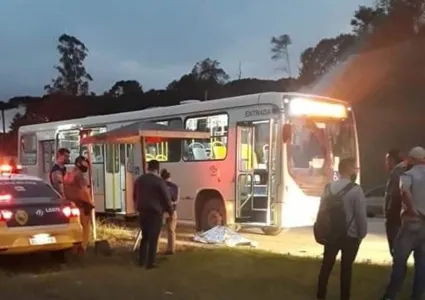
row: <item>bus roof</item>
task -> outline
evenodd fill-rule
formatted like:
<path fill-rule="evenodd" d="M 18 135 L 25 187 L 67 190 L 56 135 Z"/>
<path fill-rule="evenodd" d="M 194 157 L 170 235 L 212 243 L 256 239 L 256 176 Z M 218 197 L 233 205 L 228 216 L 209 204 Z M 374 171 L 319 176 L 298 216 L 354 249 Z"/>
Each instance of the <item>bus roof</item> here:
<path fill-rule="evenodd" d="M 105 115 L 89 116 L 84 118 L 72 119 L 62 121 L 36 124 L 23 126 L 19 127 L 19 132 L 22 133 L 55 129 L 63 126 L 72 125 L 76 126 L 92 125 L 90 126 L 103 125 L 106 123 L 118 123 L 127 122 L 129 123 L 143 119 L 163 117 L 167 119 L 187 113 L 199 113 L 211 111 L 218 111 L 230 108 L 241 107 L 249 105 L 256 105 L 276 103 L 277 105 L 287 97 L 303 97 L 319 99 L 325 101 L 342 103 L 345 104 L 346 102 L 327 97 L 292 92 L 288 93 L 274 92 L 268 92 L 227 98 L 204 101 L 189 100 L 183 101 L 177 105 L 160 107 L 156 107 L 135 111 L 118 113 Z"/>

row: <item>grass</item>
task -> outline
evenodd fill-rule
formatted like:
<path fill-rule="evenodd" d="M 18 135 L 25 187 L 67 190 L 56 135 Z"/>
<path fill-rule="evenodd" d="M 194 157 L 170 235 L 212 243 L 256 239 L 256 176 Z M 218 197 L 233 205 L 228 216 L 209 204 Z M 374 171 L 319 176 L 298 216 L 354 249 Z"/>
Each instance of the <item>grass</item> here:
<path fill-rule="evenodd" d="M 196 299 L 213 300 L 242 299 L 246 300 L 271 299 L 314 299 L 317 273 L 320 265 L 319 260 L 279 255 L 255 250 L 243 250 L 219 248 L 211 250 L 190 248 L 182 249 L 173 257 L 163 261 L 159 256 L 160 269 L 147 271 L 135 265 L 134 256 L 129 250 L 126 240 L 133 237 L 125 228 L 115 225 L 101 225 L 99 229 L 99 237 L 115 239 L 114 245 L 115 251 L 112 256 L 106 257 L 89 253 L 82 263 L 64 266 L 57 265 L 46 256 L 40 255 L 21 257 L 9 257 L 0 261 L 4 271 L 0 271 L 0 291 L 1 299 L 24 299 L 28 300 L 49 299 L 71 300 L 116 299 L 147 299 L 151 300 L 162 299 L 185 300 Z M 353 299 L 365 300 L 379 299 L 389 274 L 389 267 L 366 264 L 355 265 L 353 277 Z M 329 299 L 339 299 L 339 271 L 337 267 L 331 278 L 329 289 Z"/>

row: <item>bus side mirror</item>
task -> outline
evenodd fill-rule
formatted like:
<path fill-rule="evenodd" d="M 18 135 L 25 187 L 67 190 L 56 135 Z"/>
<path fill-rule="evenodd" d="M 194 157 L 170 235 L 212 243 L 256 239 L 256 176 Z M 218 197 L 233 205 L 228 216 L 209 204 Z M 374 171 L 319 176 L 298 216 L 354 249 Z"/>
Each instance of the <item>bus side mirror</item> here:
<path fill-rule="evenodd" d="M 292 137 L 292 126 L 289 124 L 284 124 L 282 132 L 283 142 L 284 143 L 289 143 Z"/>

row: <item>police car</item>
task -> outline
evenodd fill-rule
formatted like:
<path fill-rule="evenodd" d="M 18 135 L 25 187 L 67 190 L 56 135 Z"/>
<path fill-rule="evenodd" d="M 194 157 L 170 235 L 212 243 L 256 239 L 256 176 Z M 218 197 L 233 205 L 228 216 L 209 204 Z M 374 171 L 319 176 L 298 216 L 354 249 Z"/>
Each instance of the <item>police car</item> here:
<path fill-rule="evenodd" d="M 36 177 L 16 173 L 19 168 L 2 165 L 0 169 L 0 254 L 17 254 L 47 251 L 62 260 L 66 260 L 81 245 L 82 237 L 82 229 L 79 220 L 79 210 L 70 202 L 62 200 L 55 190 L 45 181 Z"/>

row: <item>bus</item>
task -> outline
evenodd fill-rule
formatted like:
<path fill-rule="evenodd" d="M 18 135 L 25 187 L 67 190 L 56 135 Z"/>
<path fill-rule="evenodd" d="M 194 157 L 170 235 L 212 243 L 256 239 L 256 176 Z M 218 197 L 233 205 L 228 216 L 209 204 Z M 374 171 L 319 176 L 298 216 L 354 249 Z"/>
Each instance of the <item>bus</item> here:
<path fill-rule="evenodd" d="M 179 222 L 195 225 L 198 230 L 206 230 L 221 224 L 261 228 L 265 234 L 276 235 L 284 228 L 311 226 L 315 220 L 322 192 L 325 184 L 338 177 L 337 168 L 339 160 L 344 157 L 354 157 L 359 163 L 358 140 L 354 115 L 348 103 L 338 100 L 320 96 L 296 93 L 268 92 L 207 101 L 187 100 L 173 106 L 152 108 L 136 111 L 25 126 L 19 127 L 19 162 L 26 173 L 47 179 L 58 149 L 64 147 L 71 151 L 71 162 L 80 154 L 89 155 L 92 162 L 92 180 L 96 213 L 119 215 L 129 217 L 136 215 L 132 197 L 134 179 L 142 173 L 141 144 L 103 144 L 87 146 L 80 143 L 82 136 L 101 134 L 140 121 L 153 122 L 177 128 L 208 132 L 210 137 L 206 139 L 164 140 L 149 136 L 145 143 L 145 160 L 157 159 L 171 174 L 172 179 L 180 188 L 180 198 L 177 207 Z"/>

